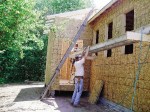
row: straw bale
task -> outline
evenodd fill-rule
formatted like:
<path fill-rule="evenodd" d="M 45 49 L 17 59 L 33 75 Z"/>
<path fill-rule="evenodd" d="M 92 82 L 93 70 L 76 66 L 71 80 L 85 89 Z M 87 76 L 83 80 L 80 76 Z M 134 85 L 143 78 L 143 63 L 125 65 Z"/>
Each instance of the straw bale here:
<path fill-rule="evenodd" d="M 107 76 L 101 76 L 104 82 L 105 82 L 109 81 L 109 77 Z"/>
<path fill-rule="evenodd" d="M 124 104 L 123 102 L 123 106 L 124 106 L 129 109 L 131 108 L 131 100 L 125 100 Z M 137 103 L 136 105 L 134 101 L 134 103 L 133 110 L 136 112 L 138 112 L 138 106 Z"/>
<path fill-rule="evenodd" d="M 129 100 L 125 99 L 122 104 L 123 105 L 127 108 L 130 109 L 131 107 L 131 99 Z M 135 105 L 134 103 L 134 107 L 135 109 Z M 137 108 L 137 105 L 136 106 Z"/>
<path fill-rule="evenodd" d="M 139 72 L 143 75 L 140 75 L 141 78 L 142 76 L 145 81 L 150 81 L 150 63 L 146 63 L 148 64 L 143 64 L 142 69 L 141 67 L 141 72 Z"/>
<path fill-rule="evenodd" d="M 94 73 L 93 74 L 90 79 L 92 80 L 89 82 L 94 82 L 95 78 L 96 79 L 95 75 L 96 76 Z"/>
<path fill-rule="evenodd" d="M 109 83 L 108 88 L 108 99 L 111 100 L 113 99 L 113 87 L 114 89 L 113 83 Z"/>
<path fill-rule="evenodd" d="M 141 62 L 145 62 L 143 61 L 148 62 L 149 62 L 149 61 L 148 57 L 149 58 L 149 54 L 148 45 L 147 47 L 143 48 L 141 52 L 140 59 Z M 136 57 L 137 61 L 139 57 L 137 55 Z M 148 52 L 148 56 L 147 55 Z M 146 56 L 147 56 L 147 57 L 146 58 Z"/>
<path fill-rule="evenodd" d="M 145 53 L 144 52 L 146 53 L 148 49 L 148 46 L 150 45 L 145 44 L 144 46 L 142 42 L 142 48 L 140 50 L 140 43 L 133 44 L 137 47 L 135 47 L 136 54 L 139 54 L 141 52 Z"/>
<path fill-rule="evenodd" d="M 109 76 L 108 79 L 110 83 L 117 83 L 116 80 L 117 82 L 116 77 L 110 76 Z"/>
<path fill-rule="evenodd" d="M 107 94 L 108 92 L 106 87 L 104 87 L 103 92 L 103 97 L 107 99 Z"/>
<path fill-rule="evenodd" d="M 134 74 L 135 72 L 135 64 L 129 64 L 128 67 L 128 73 Z M 128 78 L 135 78 L 132 76 L 130 77 Z"/>
<path fill-rule="evenodd" d="M 130 86 L 119 85 L 117 86 L 117 93 L 119 94 L 117 95 L 119 97 L 118 100 L 120 100 L 119 102 L 122 102 L 123 99 L 126 100 L 126 99 L 124 99 L 126 94 L 126 98 L 129 98 L 130 99 L 129 97 L 130 93 L 132 93 L 133 88 L 130 88 Z"/>
<path fill-rule="evenodd" d="M 127 79 L 129 78 L 125 79 L 125 85 L 128 86 L 132 86 L 134 82 L 134 80 L 132 79 Z"/>
<path fill-rule="evenodd" d="M 143 51 L 145 52 L 141 52 L 140 58 L 140 62 L 148 62 L 148 57 L 146 58 L 147 51 Z M 139 59 L 139 55 L 135 57 L 137 58 L 134 60 L 137 60 L 137 63 Z"/>
<path fill-rule="evenodd" d="M 125 55 L 124 53 L 121 57 L 121 61 L 120 59 L 122 65 L 123 64 L 127 64 L 128 62 L 128 55 L 129 55 L 131 54 Z M 123 55 L 124 55 L 124 56 L 123 57 Z"/>
<path fill-rule="evenodd" d="M 117 98 L 116 96 L 115 100 L 118 104 L 119 101 L 120 104 L 121 100 L 121 96 L 118 94 L 116 94 Z"/>
<path fill-rule="evenodd" d="M 120 77 L 127 78 L 125 77 L 130 77 L 130 75 L 129 74 L 133 72 L 129 72 L 129 68 L 128 65 L 124 65 L 121 67 L 123 67 L 120 72 Z"/>
<path fill-rule="evenodd" d="M 125 82 L 126 78 L 120 78 L 122 77 L 118 78 L 118 84 L 123 85 L 125 85 Z"/>
<path fill-rule="evenodd" d="M 116 98 L 117 96 L 117 84 L 114 84 L 113 82 L 112 87 L 112 100 L 115 102 L 117 102 Z"/>
<path fill-rule="evenodd" d="M 150 81 L 140 80 L 139 81 L 139 88 L 148 89 L 150 89 Z"/>
<path fill-rule="evenodd" d="M 109 76 L 111 76 L 115 77 L 115 75 L 116 67 L 113 65 L 111 65 L 110 70 Z"/>
<path fill-rule="evenodd" d="M 149 44 L 149 42 L 142 42 L 142 50 L 148 48 Z"/>
<path fill-rule="evenodd" d="M 144 105 L 138 105 L 138 107 L 137 111 L 142 112 L 149 112 L 150 108 L 150 106 Z"/>
<path fill-rule="evenodd" d="M 131 64 L 129 65 L 128 65 L 127 78 L 133 78 L 131 79 L 135 78 L 135 64 Z"/>
<path fill-rule="evenodd" d="M 89 92 L 90 92 L 90 94 L 93 89 L 93 84 L 90 80 Z"/>
<path fill-rule="evenodd" d="M 148 100 L 146 99 L 150 99 L 150 90 L 148 89 L 139 88 L 138 93 L 137 91 L 137 95 L 140 101 L 139 103 L 143 104 L 147 104 L 149 102 L 150 103 L 149 101 L 150 101 L 150 100 Z"/>
<path fill-rule="evenodd" d="M 109 71 L 108 67 L 109 69 L 108 65 L 104 65 L 103 68 L 103 72 L 104 74 L 102 75 L 106 76 L 104 77 L 109 76 Z"/>
<path fill-rule="evenodd" d="M 113 63 L 111 64 L 116 64 L 120 65 L 121 63 L 121 56 L 117 54 L 116 53 L 117 57 L 116 55 L 114 60 L 113 58 L 111 62 Z"/>
<path fill-rule="evenodd" d="M 134 105 L 133 108 L 134 111 L 137 112 L 139 111 L 139 109 L 138 105 Z M 129 108 L 131 108 L 131 104 L 130 106 Z M 129 102 L 131 103 L 131 101 Z"/>
<path fill-rule="evenodd" d="M 93 95 L 90 95 L 89 100 L 88 100 L 91 104 L 95 104 L 97 102 L 98 98 L 96 95 L 97 95 L 97 92 L 93 90 L 91 94 Z"/>
<path fill-rule="evenodd" d="M 116 68 L 115 73 L 115 77 L 121 77 L 120 74 L 122 74 L 123 70 L 121 69 L 123 69 L 123 65 L 117 65 L 115 66 Z"/>
<path fill-rule="evenodd" d="M 135 58 L 134 54 L 130 54 L 132 55 L 127 55 L 127 63 L 134 63 L 135 62 Z"/>
<path fill-rule="evenodd" d="M 96 103 L 99 98 L 99 96 L 101 92 L 103 85 L 103 81 L 101 80 L 96 80 L 94 86 L 93 91 L 92 89 L 91 93 L 89 97 L 89 100 L 88 101 L 92 104 Z"/>
<path fill-rule="evenodd" d="M 95 74 L 97 75 L 99 71 L 99 69 L 96 65 L 95 67 Z"/>

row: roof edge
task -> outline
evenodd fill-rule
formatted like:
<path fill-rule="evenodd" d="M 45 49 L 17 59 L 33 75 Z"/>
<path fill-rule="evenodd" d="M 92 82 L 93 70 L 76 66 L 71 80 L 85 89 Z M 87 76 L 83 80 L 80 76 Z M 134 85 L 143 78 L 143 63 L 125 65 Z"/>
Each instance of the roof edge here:
<path fill-rule="evenodd" d="M 63 16 L 64 17 L 77 14 L 85 13 L 87 11 L 88 12 L 92 9 L 90 8 L 84 8 L 86 9 L 81 9 L 72 11 L 68 11 L 56 14 L 48 15 L 47 14 L 46 19 L 58 17 L 62 16 L 61 17 Z"/>
<path fill-rule="evenodd" d="M 91 23 L 92 22 L 100 15 L 110 7 L 119 0 L 113 0 L 111 1 L 105 6 L 101 9 L 100 8 L 100 12 L 99 10 L 91 19 L 89 19 L 88 23 Z"/>

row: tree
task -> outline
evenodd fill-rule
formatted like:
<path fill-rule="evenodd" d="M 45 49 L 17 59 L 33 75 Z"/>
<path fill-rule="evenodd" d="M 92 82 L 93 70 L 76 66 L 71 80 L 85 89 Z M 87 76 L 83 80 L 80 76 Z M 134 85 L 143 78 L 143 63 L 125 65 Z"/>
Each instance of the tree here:
<path fill-rule="evenodd" d="M 17 0 L 19 1 L 13 0 L 2 0 L 0 4 L 0 51 L 0 59 L 1 77 L 0 81 L 4 81 L 5 82 L 19 80 L 23 79 L 24 76 L 19 74 L 21 74 L 24 72 L 20 73 L 21 65 L 19 65 L 20 59 L 21 61 L 24 57 L 25 50 L 29 49 L 33 49 L 33 45 L 32 47 L 28 46 L 29 43 L 32 43 L 37 45 L 37 48 L 42 49 L 41 47 L 43 47 L 43 42 L 41 39 L 37 38 L 40 32 L 39 33 L 40 25 L 39 25 L 41 21 L 39 21 L 39 13 L 33 10 L 35 4 L 34 0 L 29 0 L 31 1 L 25 0 Z"/>
<path fill-rule="evenodd" d="M 49 15 L 58 13 L 62 13 L 63 12 L 76 10 L 86 8 L 91 6 L 91 1 L 89 0 L 36 0 L 37 2 L 35 6 L 36 9 L 42 11 L 40 10 L 44 10 L 45 12 L 45 14 L 49 14 Z"/>
<path fill-rule="evenodd" d="M 87 7 L 86 2 L 83 0 L 30 0 L 0 0 L 0 73 L 0 83 L 17 82 L 21 82 L 27 79 L 32 80 L 37 80 L 42 81 L 44 77 L 45 64 L 46 60 L 47 43 L 48 37 L 43 34 L 44 21 L 45 23 L 44 16 L 47 14 L 51 14 L 74 10 Z"/>

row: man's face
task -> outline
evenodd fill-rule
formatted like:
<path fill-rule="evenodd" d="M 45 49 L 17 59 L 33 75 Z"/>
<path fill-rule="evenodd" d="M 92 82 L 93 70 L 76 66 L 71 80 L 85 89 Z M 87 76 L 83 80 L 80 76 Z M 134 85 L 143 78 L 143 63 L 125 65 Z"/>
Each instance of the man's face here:
<path fill-rule="evenodd" d="M 82 59 L 82 57 L 76 57 L 75 60 L 78 61 Z"/>
<path fill-rule="evenodd" d="M 75 47 L 78 47 L 78 44 L 76 43 Z"/>
<path fill-rule="evenodd" d="M 81 57 L 77 58 L 80 60 L 83 58 Z"/>

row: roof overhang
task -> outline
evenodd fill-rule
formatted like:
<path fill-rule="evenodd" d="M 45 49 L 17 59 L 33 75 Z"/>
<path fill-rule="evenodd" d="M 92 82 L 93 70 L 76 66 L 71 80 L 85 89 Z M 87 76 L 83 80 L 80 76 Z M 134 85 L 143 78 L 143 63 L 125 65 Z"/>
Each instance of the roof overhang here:
<path fill-rule="evenodd" d="M 57 17 L 68 18 L 77 18 L 77 16 L 79 16 L 83 15 L 83 16 L 88 13 L 91 9 L 92 8 L 88 8 L 84 9 L 72 11 L 65 12 L 57 14 L 49 15 L 46 16 L 47 21 L 48 20 L 53 19 Z M 82 17 L 82 19 L 83 19 L 83 18 Z"/>
<path fill-rule="evenodd" d="M 115 3 L 119 0 L 113 0 L 111 1 L 99 11 L 98 10 L 98 14 L 97 12 L 91 19 L 89 19 L 88 23 L 91 23 L 92 22 L 105 11 L 109 8 Z"/>

